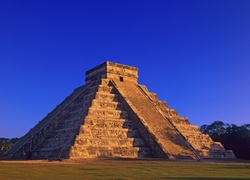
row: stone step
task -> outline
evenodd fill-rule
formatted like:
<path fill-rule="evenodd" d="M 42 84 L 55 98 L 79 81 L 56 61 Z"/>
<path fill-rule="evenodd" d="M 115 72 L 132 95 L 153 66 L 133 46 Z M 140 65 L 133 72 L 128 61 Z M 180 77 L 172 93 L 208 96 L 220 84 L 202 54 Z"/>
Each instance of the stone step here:
<path fill-rule="evenodd" d="M 124 123 L 128 121 L 130 122 L 133 120 L 121 118 L 111 118 L 101 119 L 94 117 L 90 116 L 86 116 L 85 119 L 85 124 L 89 124 L 93 125 L 105 123 L 105 124 L 114 123 Z"/>
<path fill-rule="evenodd" d="M 91 94 L 86 94 L 84 95 L 84 99 L 83 103 L 88 102 L 92 100 L 94 96 L 94 93 L 89 93 Z"/>
<path fill-rule="evenodd" d="M 114 94 L 110 94 L 102 92 L 96 92 L 95 99 L 104 100 L 117 101 L 118 103 L 118 95 Z"/>
<path fill-rule="evenodd" d="M 124 139 L 105 137 L 100 138 L 82 137 L 77 137 L 75 141 L 75 146 L 82 146 L 80 147 L 89 146 L 97 146 L 97 147 L 101 146 L 105 146 L 112 147 L 118 146 L 125 147 L 123 146 L 130 147 L 142 147 L 146 146 L 144 140 L 141 138 L 128 138 Z"/>
<path fill-rule="evenodd" d="M 97 99 L 95 99 L 92 101 L 92 105 L 91 108 L 95 109 L 99 109 L 104 108 L 106 110 L 112 109 L 117 110 L 122 110 L 122 108 L 123 108 L 121 103 L 112 101 L 108 102 L 110 101 L 101 101 Z"/>
<path fill-rule="evenodd" d="M 200 133 L 191 133 L 193 134 L 189 133 L 181 133 L 188 139 L 193 139 L 206 140 L 210 140 L 210 137 L 206 136 L 204 136 Z"/>
<path fill-rule="evenodd" d="M 69 112 L 69 116 L 75 115 L 79 115 L 84 108 L 82 107 L 84 106 L 78 106 L 78 107 L 71 110 L 71 112 Z"/>
<path fill-rule="evenodd" d="M 90 126 L 82 126 L 80 129 L 80 133 L 83 133 L 85 137 L 85 135 L 91 135 L 95 137 L 127 137 L 133 137 L 135 136 L 137 132 L 130 129 L 124 128 L 111 128 L 113 129 L 98 128 Z"/>
<path fill-rule="evenodd" d="M 71 147 L 71 144 L 70 144 L 66 146 L 65 145 L 63 146 L 50 146 L 42 147 L 38 150 L 41 151 L 50 151 L 59 150 L 66 147 Z"/>
<path fill-rule="evenodd" d="M 126 134 L 120 134 L 118 135 L 95 135 L 94 139 L 95 138 L 116 138 L 121 139 L 134 138 L 132 137 L 128 137 L 128 135 Z M 93 138 L 93 135 L 91 134 L 81 134 L 77 136 L 83 137 L 86 137 Z"/>
<path fill-rule="evenodd" d="M 59 131 L 63 131 L 69 129 L 75 129 L 79 128 L 80 122 L 84 120 L 80 119 L 77 119 L 79 120 L 71 121 L 63 122 L 60 126 L 58 130 L 56 130 L 56 132 Z"/>
<path fill-rule="evenodd" d="M 62 123 L 69 123 L 73 122 L 71 123 L 83 122 L 83 120 L 84 116 L 82 115 L 81 115 L 77 117 L 70 117 L 69 119 L 69 117 L 65 119 Z"/>
<path fill-rule="evenodd" d="M 99 85 L 98 88 L 98 92 L 100 92 L 111 93 L 113 89 L 112 87 L 105 85 Z"/>
<path fill-rule="evenodd" d="M 102 78 L 101 81 L 100 85 L 108 85 L 110 81 L 111 80 L 107 79 Z"/>
<path fill-rule="evenodd" d="M 235 158 L 235 157 L 232 151 L 231 150 L 227 150 L 224 149 L 220 150 L 211 150 L 213 151 L 209 150 L 203 150 L 201 151 L 206 158 Z"/>
<path fill-rule="evenodd" d="M 109 118 L 111 119 L 85 119 L 85 121 L 84 125 L 91 126 L 89 125 L 94 126 L 98 128 L 126 128 L 133 129 L 135 128 L 135 124 L 131 121 L 133 120 L 127 119 L 113 119 Z"/>
<path fill-rule="evenodd" d="M 69 148 L 64 150 L 63 149 L 57 150 L 47 149 L 49 150 L 41 150 L 35 151 L 32 153 L 32 157 L 36 157 L 38 159 L 46 159 L 44 158 L 51 160 L 49 159 L 53 160 L 53 159 L 57 160 L 61 158 L 67 157 L 69 152 Z"/>
<path fill-rule="evenodd" d="M 196 128 L 192 127 L 178 126 L 176 126 L 176 128 L 183 132 L 187 132 L 196 133 L 200 133 L 200 130 Z"/>
<path fill-rule="evenodd" d="M 125 147 L 113 147 L 115 148 L 101 147 L 98 148 L 90 146 L 84 149 L 80 150 L 73 148 L 69 151 L 71 151 L 70 155 L 72 158 L 83 157 L 126 157 L 133 158 L 138 157 L 139 152 L 140 148 L 135 147 L 131 148 Z"/>
<path fill-rule="evenodd" d="M 211 146 L 211 144 L 213 141 L 202 140 L 196 139 L 188 139 L 188 141 L 192 144 L 197 144 L 197 143 Z"/>
<path fill-rule="evenodd" d="M 59 147 L 70 146 L 72 145 L 74 141 L 74 136 L 76 135 L 72 134 L 70 136 L 68 135 L 63 136 L 59 136 L 48 139 L 44 142 L 43 143 L 41 146 L 41 148 L 46 148 L 50 147 L 50 148 L 52 147 L 57 148 Z"/>
<path fill-rule="evenodd" d="M 78 125 L 77 127 L 71 127 L 61 128 L 54 131 L 56 133 L 60 132 L 67 133 L 74 131 L 73 133 L 76 133 L 74 132 L 78 129 Z"/>
<path fill-rule="evenodd" d="M 128 113 L 126 111 L 118 110 L 110 110 L 106 111 L 102 109 L 97 109 L 90 107 L 88 113 L 89 116 L 95 117 L 99 117 L 104 118 L 102 117 L 106 118 L 104 117 L 112 118 L 110 117 L 115 118 L 128 118 Z"/>
<path fill-rule="evenodd" d="M 188 141 L 193 145 L 198 145 L 196 144 L 203 146 L 209 146 L 210 147 L 211 146 L 211 142 L 207 141 L 191 140 Z"/>
<path fill-rule="evenodd" d="M 105 121 L 109 121 L 114 119 L 115 120 L 130 120 L 127 118 L 120 117 L 116 116 L 118 117 L 107 116 L 103 116 L 97 115 L 99 116 L 91 115 L 88 114 L 86 117 L 85 115 L 84 122 L 87 122 L 89 120 L 98 120 Z"/>
<path fill-rule="evenodd" d="M 76 114 L 81 112 L 84 108 L 83 103 L 81 105 L 73 106 L 73 109 L 72 107 L 71 112 L 68 113 L 70 114 Z"/>
<path fill-rule="evenodd" d="M 148 147 L 135 147 L 131 148 L 125 147 L 116 147 L 112 149 L 105 147 L 98 148 L 90 146 L 88 148 L 84 149 L 71 149 L 71 153 L 70 154 L 71 158 L 84 157 L 121 157 L 126 158 L 126 157 L 130 158 L 143 157 L 152 157 L 152 153 L 150 148 Z"/>
<path fill-rule="evenodd" d="M 53 134 L 50 138 L 46 139 L 46 141 L 45 141 L 40 145 L 45 146 L 47 145 L 45 144 L 51 144 L 49 143 L 56 144 L 52 142 L 54 141 L 59 144 L 64 144 L 68 141 L 71 140 L 73 143 L 74 139 L 74 138 L 78 131 L 76 130 L 73 131 L 75 132 L 71 131 L 67 131 L 57 132 Z"/>

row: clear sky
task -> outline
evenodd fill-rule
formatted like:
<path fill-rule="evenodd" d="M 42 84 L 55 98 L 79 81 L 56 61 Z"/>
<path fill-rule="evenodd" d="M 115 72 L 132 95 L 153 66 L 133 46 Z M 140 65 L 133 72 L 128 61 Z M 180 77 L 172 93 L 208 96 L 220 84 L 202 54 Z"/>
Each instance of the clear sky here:
<path fill-rule="evenodd" d="M 87 0 L 69 1 L 59 0 L 0 0 L 0 137 L 19 137 L 25 134 L 51 111 L 76 88 L 85 84 L 85 72 L 107 60 L 137 67 L 139 68 L 139 83 L 146 85 L 149 91 L 157 93 L 159 99 L 167 102 L 170 108 L 176 109 L 179 115 L 188 118 L 191 123 L 195 125 L 210 124 L 217 119 L 226 123 L 242 125 L 250 122 L 250 4 L 250 0 L 123 0 Z"/>

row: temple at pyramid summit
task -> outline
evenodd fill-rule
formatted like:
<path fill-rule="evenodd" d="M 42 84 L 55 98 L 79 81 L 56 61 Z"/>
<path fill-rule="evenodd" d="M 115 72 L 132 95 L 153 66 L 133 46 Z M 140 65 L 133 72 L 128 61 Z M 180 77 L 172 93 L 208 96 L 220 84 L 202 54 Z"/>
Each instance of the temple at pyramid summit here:
<path fill-rule="evenodd" d="M 134 67 L 107 61 L 87 71 L 86 74 L 85 85 L 77 88 L 25 135 L 7 152 L 7 157 L 13 159 L 74 159 L 89 158 L 110 157 L 133 158 L 144 158 L 148 157 L 153 158 L 180 159 L 192 159 L 197 160 L 207 158 L 236 158 L 231 150 L 225 150 L 223 146 L 218 142 L 214 142 L 208 135 L 202 134 L 198 127 L 190 124 L 187 118 L 180 117 L 176 110 L 169 108 L 166 102 L 158 99 L 156 94 L 149 91 L 145 85 L 138 84 L 138 69 Z"/>

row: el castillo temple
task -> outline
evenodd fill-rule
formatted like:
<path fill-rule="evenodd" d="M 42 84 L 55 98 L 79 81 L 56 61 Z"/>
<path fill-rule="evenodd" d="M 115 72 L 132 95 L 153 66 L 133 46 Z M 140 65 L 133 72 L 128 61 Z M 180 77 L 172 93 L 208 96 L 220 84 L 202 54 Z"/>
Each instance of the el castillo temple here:
<path fill-rule="evenodd" d="M 134 67 L 107 61 L 87 71 L 86 74 L 85 85 L 77 88 L 57 106 L 43 119 L 17 142 L 7 153 L 8 158 L 13 159 L 70 159 L 93 158 L 107 157 L 134 158 L 144 158 L 148 157 L 152 158 L 179 159 L 192 159 L 196 160 L 208 158 L 236 158 L 231 150 L 225 150 L 221 143 L 215 142 L 207 134 L 202 134 L 198 127 L 190 124 L 187 118 L 180 117 L 176 110 L 169 108 L 166 102 L 158 99 L 156 94 L 149 91 L 145 85 L 138 84 L 138 69 Z"/>

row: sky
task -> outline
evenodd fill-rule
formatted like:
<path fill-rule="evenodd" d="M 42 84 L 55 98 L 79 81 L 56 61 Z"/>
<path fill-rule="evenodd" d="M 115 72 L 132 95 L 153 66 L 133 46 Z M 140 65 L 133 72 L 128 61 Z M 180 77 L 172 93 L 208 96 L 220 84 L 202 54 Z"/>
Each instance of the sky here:
<path fill-rule="evenodd" d="M 139 71 L 139 84 L 146 85 L 149 91 L 157 93 L 159 99 L 166 101 L 169 107 L 177 110 L 179 115 L 188 118 L 191 124 L 201 126 L 218 120 L 231 124 L 241 125 L 250 123 L 250 0 L 106 0 L 76 0 L 70 1 L 60 0 L 0 0 L 0 137 L 20 137 L 24 135 L 50 112 L 78 87 L 85 84 L 85 72 L 90 69 L 106 61 L 110 61 L 137 67 Z"/>

